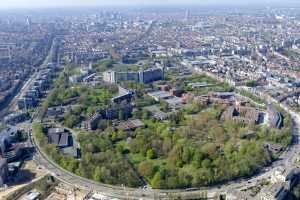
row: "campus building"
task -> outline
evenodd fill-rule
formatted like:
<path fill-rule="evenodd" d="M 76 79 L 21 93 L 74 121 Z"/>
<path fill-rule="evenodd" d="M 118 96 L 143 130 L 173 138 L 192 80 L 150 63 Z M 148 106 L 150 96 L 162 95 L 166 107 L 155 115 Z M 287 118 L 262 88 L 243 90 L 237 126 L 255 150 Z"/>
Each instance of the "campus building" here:
<path fill-rule="evenodd" d="M 159 80 L 162 80 L 164 76 L 164 70 L 161 68 L 153 68 L 146 70 L 142 70 L 135 72 L 131 71 L 123 72 L 118 72 L 111 70 L 107 71 L 103 73 L 103 79 L 105 82 L 114 83 L 118 83 L 122 81 L 133 81 L 143 83 L 148 83 Z"/>

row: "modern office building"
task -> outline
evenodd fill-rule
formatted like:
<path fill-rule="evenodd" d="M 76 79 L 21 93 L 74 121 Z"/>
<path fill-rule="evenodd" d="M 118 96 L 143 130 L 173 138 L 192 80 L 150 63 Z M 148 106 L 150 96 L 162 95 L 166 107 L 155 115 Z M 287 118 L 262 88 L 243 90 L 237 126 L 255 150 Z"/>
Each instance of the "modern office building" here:
<path fill-rule="evenodd" d="M 7 124 L 14 125 L 18 123 L 22 122 L 30 118 L 29 113 L 27 112 L 15 112 L 10 114 L 5 117 L 4 118 L 4 122 Z"/>
<path fill-rule="evenodd" d="M 29 108 L 35 107 L 37 104 L 37 100 L 34 98 L 24 97 L 20 97 L 22 98 L 19 98 L 17 102 L 18 106 L 19 109 L 22 110 L 27 110 Z"/>
<path fill-rule="evenodd" d="M 142 70 L 134 72 L 132 71 L 122 72 L 118 72 L 111 70 L 107 71 L 103 73 L 103 79 L 105 82 L 114 83 L 118 83 L 124 81 L 133 81 L 143 83 L 149 83 L 154 81 L 161 80 L 164 78 L 164 70 L 161 68 L 153 68 L 146 70 Z"/>

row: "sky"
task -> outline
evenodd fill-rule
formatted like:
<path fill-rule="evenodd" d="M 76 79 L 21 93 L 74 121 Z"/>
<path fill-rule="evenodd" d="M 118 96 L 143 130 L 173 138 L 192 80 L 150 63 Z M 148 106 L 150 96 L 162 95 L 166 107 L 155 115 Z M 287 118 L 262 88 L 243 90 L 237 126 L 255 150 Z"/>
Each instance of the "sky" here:
<path fill-rule="evenodd" d="M 64 7 L 77 6 L 75 7 L 82 6 L 118 6 L 135 5 L 139 6 L 156 5 L 191 5 L 195 4 L 200 5 L 241 5 L 245 6 L 250 5 L 256 5 L 261 4 L 266 5 L 270 5 L 270 6 L 278 4 L 289 6 L 300 5 L 300 0 L 240 0 L 0 0 L 0 8 L 25 8 L 48 7 Z"/>

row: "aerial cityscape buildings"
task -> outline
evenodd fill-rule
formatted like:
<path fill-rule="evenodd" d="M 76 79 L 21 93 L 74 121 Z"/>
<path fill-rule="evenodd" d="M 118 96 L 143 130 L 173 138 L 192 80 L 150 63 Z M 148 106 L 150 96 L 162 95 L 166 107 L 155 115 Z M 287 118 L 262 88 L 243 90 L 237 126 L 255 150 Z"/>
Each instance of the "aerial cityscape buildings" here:
<path fill-rule="evenodd" d="M 233 6 L 187 6 L 97 7 L 52 8 L 37 10 L 4 10 L 0 12 L 0 199 L 12 200 L 17 199 L 103 200 L 114 199 L 172 199 L 285 200 L 300 199 L 300 23 L 300 7 L 262 6 L 245 7 Z"/>

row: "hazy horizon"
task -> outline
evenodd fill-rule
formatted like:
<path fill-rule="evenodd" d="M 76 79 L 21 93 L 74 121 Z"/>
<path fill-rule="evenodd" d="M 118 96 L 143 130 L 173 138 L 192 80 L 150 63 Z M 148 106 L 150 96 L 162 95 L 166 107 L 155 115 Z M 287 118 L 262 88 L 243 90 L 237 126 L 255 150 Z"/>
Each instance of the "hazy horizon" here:
<path fill-rule="evenodd" d="M 259 0 L 253 0 L 249 3 L 242 0 L 163 0 L 165 1 L 159 0 L 113 0 L 110 2 L 103 0 L 9 0 L 0 4 L 0 8 L 4 9 L 19 8 L 38 8 L 43 7 L 41 8 L 54 7 L 78 7 L 82 6 L 86 7 L 91 6 L 169 6 L 188 5 L 211 6 L 225 5 L 232 6 L 249 6 L 253 5 L 274 6 L 280 5 L 281 6 L 300 6 L 299 0 L 287 0 L 283 2 L 280 0 L 267 0 L 263 1 Z"/>

